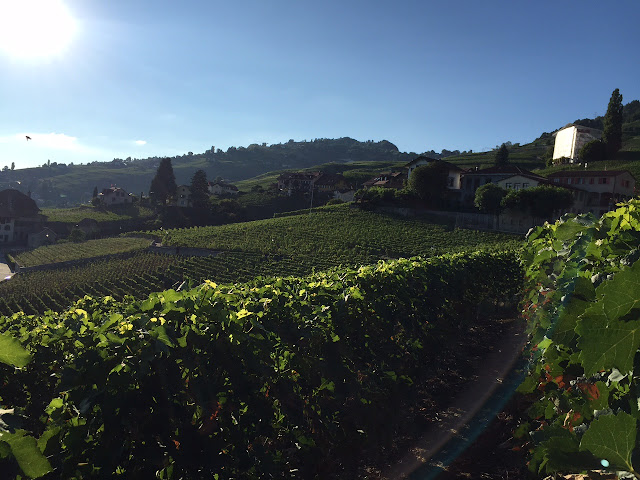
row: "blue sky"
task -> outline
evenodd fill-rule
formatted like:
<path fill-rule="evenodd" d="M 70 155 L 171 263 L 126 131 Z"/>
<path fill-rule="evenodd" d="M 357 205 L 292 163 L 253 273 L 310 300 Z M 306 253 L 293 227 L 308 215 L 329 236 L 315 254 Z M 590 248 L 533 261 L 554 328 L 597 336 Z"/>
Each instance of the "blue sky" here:
<path fill-rule="evenodd" d="M 50 161 L 82 163 L 90 161 L 202 152 L 213 145 L 222 149 L 254 143 L 348 136 L 361 140 L 390 140 L 402 151 L 422 152 L 432 149 L 487 150 L 504 141 L 526 143 L 573 120 L 604 113 L 613 88 L 620 88 L 625 103 L 640 98 L 640 63 L 638 59 L 640 3 L 634 0 L 610 2 L 406 1 L 270 1 L 62 0 L 75 21 L 76 32 L 63 52 L 29 59 L 0 49 L 0 167 L 15 162 L 17 169 Z M 6 6 L 19 0 L 0 0 L 0 18 L 10 12 Z M 27 142 L 22 135 L 30 134 L 34 140 Z"/>

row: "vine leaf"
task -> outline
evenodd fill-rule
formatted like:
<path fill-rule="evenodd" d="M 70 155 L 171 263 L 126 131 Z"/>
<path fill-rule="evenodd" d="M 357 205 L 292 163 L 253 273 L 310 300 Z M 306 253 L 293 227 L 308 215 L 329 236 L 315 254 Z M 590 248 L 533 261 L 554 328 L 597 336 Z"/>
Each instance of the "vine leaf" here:
<path fill-rule="evenodd" d="M 587 375 L 592 375 L 603 369 L 616 368 L 623 372 L 632 371 L 635 354 L 640 346 L 640 320 L 621 321 L 620 318 L 629 313 L 640 301 L 640 262 L 636 262 L 632 267 L 620 271 L 612 279 L 598 287 L 597 291 L 598 301 L 585 311 L 577 326 L 576 330 L 580 337 L 578 344 L 581 351 L 580 358 Z"/>
<path fill-rule="evenodd" d="M 30 362 L 31 356 L 27 350 L 23 348 L 19 341 L 8 335 L 0 334 L 0 363 L 3 363 L 17 367 L 24 367 Z"/>
<path fill-rule="evenodd" d="M 620 318 L 628 313 L 634 308 L 640 306 L 640 274 L 640 262 L 636 261 L 630 268 L 624 268 L 614 276 L 611 280 L 604 283 L 597 289 L 598 296 L 603 296 L 607 300 L 603 304 L 603 313 L 610 319 L 615 319 Z"/>
<path fill-rule="evenodd" d="M 0 437 L 0 439 L 9 445 L 12 453 L 25 475 L 31 478 L 38 478 L 43 476 L 52 471 L 52 467 L 47 459 L 38 448 L 36 438 L 29 436 L 24 436 L 23 432 L 9 433 L 3 433 Z"/>
<path fill-rule="evenodd" d="M 608 461 L 611 466 L 626 470 L 630 472 L 634 471 L 631 462 L 631 455 L 635 446 L 636 438 L 636 422 L 635 418 L 624 412 L 613 415 L 607 415 L 601 416 L 592 422 L 589 428 L 583 436 L 580 445 L 580 450 L 587 450 L 597 457 Z"/>

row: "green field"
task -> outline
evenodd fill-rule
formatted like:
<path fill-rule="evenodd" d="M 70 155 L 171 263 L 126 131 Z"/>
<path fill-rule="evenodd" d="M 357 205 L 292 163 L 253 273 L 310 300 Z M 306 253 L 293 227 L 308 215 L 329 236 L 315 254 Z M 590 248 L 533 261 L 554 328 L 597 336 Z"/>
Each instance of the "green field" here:
<path fill-rule="evenodd" d="M 126 220 L 130 220 L 136 218 L 149 218 L 155 215 L 152 209 L 135 205 L 128 205 L 115 208 L 109 208 L 85 206 L 72 208 L 45 208 L 40 212 L 47 217 L 47 221 L 52 222 L 59 222 L 76 224 L 86 218 L 92 219 L 98 222 Z"/>
<path fill-rule="evenodd" d="M 453 229 L 450 225 L 419 219 L 409 219 L 352 209 L 345 205 L 320 208 L 311 214 L 301 213 L 290 216 L 231 225 L 150 232 L 156 235 L 164 235 L 164 243 L 170 245 L 207 248 L 221 251 L 219 255 L 208 257 L 187 257 L 139 252 L 132 258 L 115 258 L 77 267 L 39 272 L 21 273 L 8 282 L 0 283 L 0 315 L 22 311 L 30 313 L 41 312 L 48 308 L 59 310 L 85 295 L 100 296 L 109 295 L 122 299 L 126 294 L 142 299 L 153 291 L 160 291 L 185 282 L 197 285 L 206 279 L 227 283 L 250 280 L 258 276 L 301 276 L 340 265 L 357 266 L 375 263 L 380 259 L 417 256 L 431 256 L 451 252 L 518 248 L 522 240 L 517 236 Z M 150 241 L 133 237 L 122 237 L 87 242 L 80 244 L 64 244 L 41 248 L 18 257 L 18 261 L 31 265 L 95 256 L 102 252 L 115 253 L 117 248 L 143 249 Z M 80 256 L 82 246 L 87 250 L 86 257 Z"/>
<path fill-rule="evenodd" d="M 519 244 L 520 240 L 512 235 L 454 229 L 449 225 L 421 219 L 409 219 L 396 216 L 353 209 L 348 204 L 319 208 L 311 213 L 236 224 L 150 232 L 161 237 L 163 244 L 177 246 L 206 248 L 215 250 L 253 252 L 268 255 L 288 255 L 328 260 L 336 263 L 371 263 L 383 258 L 410 257 L 416 255 L 434 255 L 478 248 L 511 246 Z"/>
<path fill-rule="evenodd" d="M 91 240 L 80 243 L 74 243 L 72 242 L 47 246 L 43 246 L 27 252 L 22 253 L 16 256 L 17 262 L 23 267 L 31 267 L 74 260 L 87 259 L 112 254 L 124 253 L 143 249 L 149 246 L 150 242 L 148 239 L 131 237 L 117 237 L 115 238 L 110 238 Z"/>

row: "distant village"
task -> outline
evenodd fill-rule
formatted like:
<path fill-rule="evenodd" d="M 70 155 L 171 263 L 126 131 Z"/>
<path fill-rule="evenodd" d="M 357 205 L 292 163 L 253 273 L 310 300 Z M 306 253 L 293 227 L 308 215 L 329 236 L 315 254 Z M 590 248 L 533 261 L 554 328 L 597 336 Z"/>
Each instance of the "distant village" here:
<path fill-rule="evenodd" d="M 495 229 L 523 233 L 536 223 L 536 219 L 526 218 L 513 212 L 505 212 L 501 218 L 494 219 L 491 215 L 483 215 L 474 210 L 475 191 L 482 185 L 495 184 L 506 190 L 521 190 L 549 184 L 570 191 L 573 198 L 573 205 L 565 211 L 557 211 L 557 216 L 566 213 L 603 215 L 618 203 L 634 196 L 636 185 L 636 178 L 628 170 L 578 170 L 558 171 L 545 177 L 511 164 L 499 165 L 482 169 L 476 168 L 464 169 L 442 160 L 419 156 L 397 171 L 381 172 L 360 185 L 353 185 L 341 174 L 319 172 L 289 172 L 281 174 L 273 186 L 282 196 L 309 195 L 313 207 L 313 195 L 342 202 L 353 202 L 357 190 L 376 188 L 402 190 L 418 167 L 436 163 L 447 170 L 448 211 L 440 213 L 455 217 L 457 225 L 468 228 Z M 46 226 L 46 218 L 42 215 L 34 199 L 14 189 L 0 190 L 0 245 L 22 245 L 33 247 L 56 242 L 57 234 Z M 577 163 L 579 150 L 587 143 L 600 137 L 602 132 L 592 128 L 571 124 L 556 132 L 553 159 L 554 163 Z M 97 206 L 114 207 L 133 203 L 141 198 L 115 185 L 94 193 L 93 204 Z M 240 193 L 235 185 L 219 179 L 208 183 L 208 195 L 233 198 Z M 180 185 L 168 205 L 180 208 L 193 207 L 190 185 Z M 87 219 L 76 226 L 89 231 L 96 228 L 95 221 Z"/>

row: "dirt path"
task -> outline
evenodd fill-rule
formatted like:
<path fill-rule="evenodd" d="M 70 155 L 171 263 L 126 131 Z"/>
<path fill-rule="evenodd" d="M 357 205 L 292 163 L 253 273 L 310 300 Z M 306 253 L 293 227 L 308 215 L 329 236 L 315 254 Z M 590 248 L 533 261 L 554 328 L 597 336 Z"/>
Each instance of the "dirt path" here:
<path fill-rule="evenodd" d="M 524 323 L 520 320 L 513 320 L 502 336 L 498 346 L 488 346 L 490 353 L 483 359 L 477 377 L 468 384 L 468 388 L 453 396 L 449 407 L 435 415 L 437 420 L 426 430 L 422 436 L 408 451 L 400 461 L 383 471 L 378 478 L 388 480 L 404 478 L 427 479 L 434 478 L 444 471 L 447 465 L 463 452 L 468 445 L 475 439 L 506 403 L 517 386 L 520 382 L 521 374 L 522 359 L 521 352 L 527 340 L 524 330 Z"/>
<path fill-rule="evenodd" d="M 4 263 L 0 263 L 0 281 L 3 281 L 6 277 L 11 276 L 13 275 L 8 265 Z"/>

